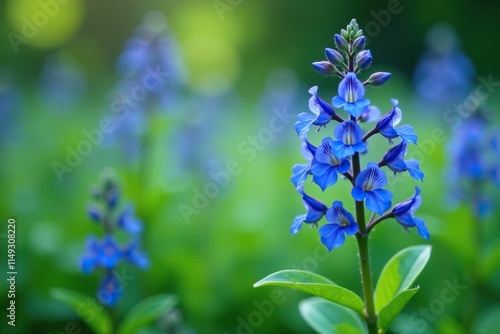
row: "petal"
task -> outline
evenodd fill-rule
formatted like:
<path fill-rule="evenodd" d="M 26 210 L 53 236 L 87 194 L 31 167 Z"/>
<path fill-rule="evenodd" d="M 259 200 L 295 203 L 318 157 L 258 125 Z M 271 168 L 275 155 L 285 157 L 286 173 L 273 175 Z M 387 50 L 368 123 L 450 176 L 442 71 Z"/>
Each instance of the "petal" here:
<path fill-rule="evenodd" d="M 355 188 L 354 186 L 351 192 L 352 197 L 357 201 L 361 201 L 365 199 L 366 195 L 366 194 L 361 187 L 356 186 Z"/>
<path fill-rule="evenodd" d="M 334 141 L 331 146 L 333 154 L 336 156 L 340 159 L 347 158 L 345 157 L 351 156 L 355 153 L 354 149 L 350 146 L 346 145 L 343 143 L 339 141 Z"/>
<path fill-rule="evenodd" d="M 294 126 L 298 136 L 306 133 L 310 128 L 311 127 L 313 122 L 316 118 L 315 116 L 307 113 L 301 113 L 297 116 L 298 120 Z"/>
<path fill-rule="evenodd" d="M 338 173 L 342 173 L 341 174 L 345 173 L 349 171 L 351 166 L 350 165 L 350 161 L 346 159 L 347 160 L 343 160 L 338 168 Z"/>
<path fill-rule="evenodd" d="M 343 107 L 346 103 L 346 102 L 343 98 L 339 96 L 335 96 L 332 100 L 332 103 L 333 107 L 338 108 L 339 108 Z"/>
<path fill-rule="evenodd" d="M 315 174 L 313 170 L 313 181 L 317 184 L 319 185 L 323 192 L 327 187 L 334 185 L 337 182 L 338 178 L 337 172 L 337 168 L 329 165 L 322 164 L 318 164 L 314 166 L 327 166 L 323 169 L 321 174 Z"/>
<path fill-rule="evenodd" d="M 298 233 L 301 228 L 302 224 L 304 221 L 306 217 L 306 213 L 302 215 L 296 216 L 294 219 L 293 224 L 290 229 L 291 234 L 293 235 L 297 233 Z"/>
<path fill-rule="evenodd" d="M 344 230 L 343 227 L 336 224 L 324 224 L 319 230 L 321 237 L 321 242 L 327 247 L 330 252 L 335 248 L 337 248 L 344 244 L 345 240 Z"/>
<path fill-rule="evenodd" d="M 377 190 L 366 192 L 366 204 L 367 208 L 373 212 L 375 212 L 380 215 L 383 215 L 384 212 L 389 209 L 391 205 L 392 193 L 387 190 L 383 189 L 377 189 Z"/>
<path fill-rule="evenodd" d="M 425 225 L 424 220 L 416 217 L 413 218 L 417 229 L 418 234 L 427 240 L 431 239 L 430 238 L 430 234 L 426 226 Z"/>
<path fill-rule="evenodd" d="M 420 165 L 419 161 L 415 160 L 416 159 L 412 159 L 405 162 L 409 173 L 411 177 L 417 180 L 422 181 L 423 181 L 424 177 L 424 174 L 421 170 L 420 172 L 419 165 Z"/>
<path fill-rule="evenodd" d="M 306 181 L 309 174 L 310 165 L 308 164 L 297 164 L 292 167 L 292 173 L 291 180 L 295 187 L 299 187 L 298 186 Z"/>
<path fill-rule="evenodd" d="M 413 128 L 409 125 L 404 125 L 400 127 L 399 127 L 395 130 L 400 137 L 405 141 L 410 143 L 417 144 L 418 137 L 415 133 Z"/>
<path fill-rule="evenodd" d="M 363 98 L 365 93 L 365 89 L 361 81 L 357 79 L 355 74 L 353 72 L 349 72 L 341 82 L 339 85 L 338 90 L 339 95 L 347 102 L 355 102 Z"/>

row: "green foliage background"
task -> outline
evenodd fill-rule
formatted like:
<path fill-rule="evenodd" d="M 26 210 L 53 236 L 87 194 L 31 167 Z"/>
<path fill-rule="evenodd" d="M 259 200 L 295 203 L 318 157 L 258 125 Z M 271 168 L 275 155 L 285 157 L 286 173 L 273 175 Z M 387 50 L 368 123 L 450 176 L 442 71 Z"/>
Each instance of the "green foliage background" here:
<path fill-rule="evenodd" d="M 71 37 L 57 47 L 41 48 L 29 43 L 21 46 L 18 53 L 13 52 L 6 37 L 13 28 L 7 2 L 0 3 L 0 65 L 12 73 L 23 94 L 23 107 L 12 124 L 2 125 L 21 130 L 0 147 L 0 205 L 1 233 L 6 233 L 6 221 L 10 216 L 17 220 L 17 320 L 15 329 L 7 327 L 4 315 L 1 326 L 8 333 L 60 333 L 69 319 L 76 321 L 85 333 L 89 330 L 69 309 L 49 296 L 50 287 L 63 287 L 94 296 L 100 275 L 83 276 L 79 271 L 78 261 L 86 234 L 102 232 L 86 217 L 85 206 L 89 199 L 89 184 L 96 182 L 102 169 L 112 165 L 122 183 L 123 197 L 136 203 L 138 214 L 145 222 L 144 247 L 151 257 L 152 267 L 148 272 L 130 271 L 136 277 L 125 290 L 125 296 L 117 311 L 122 314 L 141 299 L 159 293 L 174 293 L 179 298 L 185 324 L 199 333 L 237 333 L 240 319 L 246 320 L 259 309 L 254 304 L 271 298 L 273 288 L 252 289 L 253 283 L 272 272 L 289 268 L 313 270 L 356 292 L 361 293 L 355 242 L 349 238 L 346 245 L 326 256 L 316 231 L 305 228 L 295 237 L 288 234 L 293 217 L 303 212 L 303 207 L 289 180 L 291 166 L 302 161 L 292 122 L 287 127 L 279 143 L 271 142 L 250 161 L 238 152 L 238 145 L 267 126 L 272 110 L 257 112 L 256 107 L 270 71 L 277 67 L 290 67 L 306 86 L 319 85 L 321 94 L 326 100 L 336 94 L 337 80 L 321 77 L 311 67 L 311 62 L 323 59 L 323 48 L 333 46 L 333 36 L 355 16 L 362 28 L 374 19 L 373 13 L 387 8 L 389 1 L 241 1 L 220 18 L 212 1 L 89 1 L 83 7 L 81 24 Z M 197 143 L 190 151 L 215 149 L 223 162 L 236 160 L 242 171 L 232 178 L 229 185 L 187 224 L 179 211 L 179 204 L 192 202 L 194 189 L 202 189 L 210 178 L 203 169 L 180 182 L 165 181 L 164 168 L 176 165 L 162 136 L 177 124 L 163 117 L 149 135 L 157 142 L 147 175 L 143 179 L 111 147 L 99 146 L 60 183 L 52 168 L 52 161 L 63 161 L 67 145 L 74 147 L 82 139 L 81 130 L 95 128 L 109 109 L 109 94 L 117 78 L 115 62 L 125 42 L 145 14 L 154 8 L 165 14 L 185 53 L 192 90 L 199 90 L 206 75 L 220 72 L 230 82 L 241 99 L 241 109 L 223 110 L 216 137 L 210 142 Z M 425 32 L 437 22 L 447 22 L 455 28 L 479 75 L 499 78 L 496 32 L 500 3 L 493 1 L 446 1 L 401 0 L 402 11 L 369 42 L 375 63 L 372 69 L 393 72 L 393 77 L 385 86 L 367 90 L 367 96 L 385 112 L 390 109 L 390 97 L 399 99 L 405 123 L 413 125 L 419 136 L 419 146 L 410 149 L 423 151 L 422 167 L 426 179 L 422 185 L 423 203 L 419 213 L 426 221 L 431 232 L 432 258 L 417 282 L 421 289 L 397 321 L 409 332 L 413 330 L 408 316 L 439 298 L 447 280 L 469 285 L 474 260 L 479 258 L 472 245 L 471 232 L 476 224 L 466 206 L 450 211 L 445 200 L 446 193 L 444 168 L 447 162 L 444 146 L 451 134 L 450 125 L 443 121 L 444 110 L 421 110 L 413 97 L 411 74 L 425 46 Z M 55 112 L 45 104 L 38 90 L 39 73 L 45 57 L 56 50 L 69 54 L 82 65 L 87 74 L 88 89 L 83 100 L 71 110 Z M 374 274 L 378 276 L 384 264 L 394 253 L 407 246 L 426 243 L 413 231 L 406 235 L 394 221 L 387 221 L 375 229 L 371 242 Z M 300 317 L 297 305 L 305 296 L 302 292 L 283 290 L 285 301 L 275 308 L 252 333 L 308 333 L 312 332 Z M 427 324 L 426 332 L 446 332 L 455 324 L 449 319 L 460 319 L 471 302 L 466 291 Z M 493 255 L 491 275 L 473 295 L 479 303 L 477 313 L 494 309 L 500 295 L 500 275 Z M 500 213 L 481 223 L 484 241 L 490 243 L 498 237 Z M 349 201 L 348 186 L 340 185 L 324 192 L 311 192 L 330 202 L 336 199 Z M 395 200 L 407 199 L 413 192 L 413 180 L 396 186 Z M 499 104 L 498 92 L 494 91 L 485 103 L 496 112 Z M 430 140 L 437 128 L 444 131 L 445 140 L 437 143 Z M 0 284 L 0 300 L 3 310 L 7 300 L 6 283 Z M 308 94 L 306 89 L 300 95 L 302 111 L 307 111 Z M 6 261 L 6 238 L 1 238 L 2 269 Z M 373 141 L 381 144 L 372 151 L 382 153 L 386 147 L 384 141 Z"/>

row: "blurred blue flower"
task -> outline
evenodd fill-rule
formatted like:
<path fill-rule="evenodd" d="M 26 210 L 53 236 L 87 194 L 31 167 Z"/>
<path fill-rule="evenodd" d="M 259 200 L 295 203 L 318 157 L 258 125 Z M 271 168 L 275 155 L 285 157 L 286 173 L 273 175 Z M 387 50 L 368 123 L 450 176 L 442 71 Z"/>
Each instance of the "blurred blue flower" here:
<path fill-rule="evenodd" d="M 317 149 L 314 156 L 314 162 L 312 165 L 311 170 L 314 182 L 320 186 L 323 191 L 328 187 L 334 185 L 337 181 L 338 178 L 337 173 L 343 174 L 350 170 L 350 162 L 345 158 L 338 158 L 332 150 L 333 140 L 329 137 L 323 139 L 322 144 Z"/>
<path fill-rule="evenodd" d="M 87 81 L 86 74 L 81 65 L 76 62 L 70 55 L 60 52 L 48 56 L 45 60 L 41 71 L 39 84 L 41 93 L 43 98 L 50 108 L 65 111 L 71 110 L 78 101 L 82 99 L 87 88 Z"/>
<path fill-rule="evenodd" d="M 415 144 L 417 143 L 417 136 L 414 132 L 413 127 L 406 125 L 401 126 L 397 128 L 394 127 L 399 124 L 402 118 L 402 113 L 398 105 L 398 100 L 392 98 L 393 107 L 391 111 L 386 114 L 378 121 L 376 126 L 379 132 L 392 143 L 392 139 L 400 137 L 405 141 Z"/>
<path fill-rule="evenodd" d="M 423 219 L 419 218 L 413 216 L 414 212 L 419 208 L 421 203 L 420 188 L 415 187 L 415 194 L 410 198 L 400 203 L 396 204 L 392 210 L 392 213 L 399 224 L 402 225 L 405 230 L 409 228 L 416 227 L 419 234 L 424 238 L 428 240 L 430 239 L 430 234 L 425 224 Z"/>
<path fill-rule="evenodd" d="M 111 273 L 107 273 L 101 281 L 97 295 L 98 299 L 102 304 L 110 307 L 114 307 L 123 294 L 123 288 L 120 282 L 116 276 Z"/>
<path fill-rule="evenodd" d="M 324 203 L 318 200 L 311 197 L 304 192 L 302 185 L 297 188 L 298 193 L 301 194 L 303 203 L 307 211 L 307 214 L 301 215 L 295 217 L 294 222 L 290 229 L 292 234 L 296 234 L 300 229 L 303 223 L 317 225 L 317 223 L 325 214 L 328 208 Z"/>
<path fill-rule="evenodd" d="M 332 99 L 332 103 L 333 107 L 338 108 L 343 107 L 345 111 L 355 118 L 361 115 L 369 104 L 371 102 L 367 99 L 363 98 L 365 93 L 365 89 L 362 82 L 358 79 L 354 73 L 349 72 L 341 82 L 338 88 L 338 95 Z"/>
<path fill-rule="evenodd" d="M 401 141 L 400 143 L 386 152 L 379 166 L 379 167 L 386 166 L 390 169 L 395 173 L 401 173 L 407 171 L 412 178 L 423 182 L 424 174 L 419 168 L 420 164 L 418 160 L 412 159 L 404 161 L 404 157 L 406 154 L 407 145 L 405 141 Z"/>
<path fill-rule="evenodd" d="M 474 115 L 468 118 L 457 127 L 448 143 L 449 166 L 446 173 L 446 179 L 448 184 L 449 194 L 452 204 L 463 203 L 470 206 L 477 217 L 483 219 L 494 210 L 493 196 L 492 192 L 495 187 L 500 187 L 499 179 L 500 167 L 498 144 L 499 130 L 493 123 L 485 118 L 484 111 L 477 111 Z"/>
<path fill-rule="evenodd" d="M 391 192 L 382 188 L 387 184 L 387 178 L 384 172 L 380 169 L 376 163 L 368 163 L 367 168 L 359 173 L 355 181 L 355 185 L 351 193 L 353 198 L 357 201 L 362 201 L 366 199 L 366 206 L 368 209 L 381 215 L 391 206 L 391 200 L 393 196 Z"/>
<path fill-rule="evenodd" d="M 134 239 L 126 248 L 124 251 L 124 256 L 127 261 L 141 269 L 145 269 L 149 268 L 149 259 L 146 253 L 140 249 L 140 242 L 138 239 Z"/>
<path fill-rule="evenodd" d="M 96 237 L 92 235 L 88 237 L 85 243 L 85 251 L 81 258 L 81 269 L 84 274 L 88 274 L 98 267 L 105 269 L 106 273 L 102 281 L 97 295 L 101 303 L 110 307 L 115 306 L 122 293 L 120 285 L 113 273 L 120 262 L 126 261 L 136 266 L 141 269 L 145 269 L 149 267 L 149 260 L 145 252 L 140 249 L 140 241 L 138 236 L 142 231 L 142 223 L 139 219 L 135 217 L 132 205 L 128 205 L 121 211 L 118 207 L 119 191 L 113 174 L 107 171 L 103 176 L 101 186 L 92 186 L 91 191 L 94 200 L 103 202 L 102 210 L 98 209 L 94 204 L 89 205 L 87 210 L 91 219 L 95 221 L 99 221 L 105 232 L 104 237 L 99 241 Z M 130 236 L 130 241 L 127 246 L 123 246 L 115 239 L 114 235 L 118 228 L 124 229 Z"/>
<path fill-rule="evenodd" d="M 444 110 L 450 108 L 453 104 L 461 102 L 473 91 L 476 74 L 475 68 L 466 54 L 461 50 L 459 38 L 450 26 L 443 24 L 438 24 L 427 32 L 427 52 L 422 55 L 414 73 L 413 79 L 417 95 L 416 98 L 418 102 L 423 105 L 423 111 L 429 110 L 438 109 Z"/>
<path fill-rule="evenodd" d="M 143 224 L 141 220 L 136 217 L 135 218 L 134 209 L 132 205 L 128 205 L 121 213 L 118 219 L 118 226 L 128 233 L 132 235 L 137 235 L 142 233 L 143 228 Z"/>
<path fill-rule="evenodd" d="M 321 236 L 321 241 L 328 249 L 330 251 L 343 245 L 345 241 L 345 234 L 350 235 L 354 235 L 358 230 L 358 226 L 354 219 L 353 215 L 351 213 L 344 209 L 342 202 L 336 200 L 326 213 L 326 219 L 329 223 L 325 224 L 319 228 L 319 233 Z"/>
<path fill-rule="evenodd" d="M 313 115 L 306 113 L 301 113 L 297 116 L 298 120 L 295 124 L 295 129 L 298 135 L 302 135 L 308 131 L 312 125 L 319 126 L 324 126 L 329 123 L 335 113 L 334 109 L 330 105 L 320 98 L 317 94 L 318 86 L 314 86 L 309 89 L 309 93 L 312 95 L 309 101 L 309 108 Z"/>
<path fill-rule="evenodd" d="M 334 135 L 337 140 L 332 142 L 331 145 L 334 154 L 339 158 L 343 158 L 351 156 L 357 152 L 362 153 L 366 152 L 366 144 L 362 141 L 363 135 L 363 131 L 359 125 L 352 120 L 348 120 L 339 124 L 335 129 Z"/>

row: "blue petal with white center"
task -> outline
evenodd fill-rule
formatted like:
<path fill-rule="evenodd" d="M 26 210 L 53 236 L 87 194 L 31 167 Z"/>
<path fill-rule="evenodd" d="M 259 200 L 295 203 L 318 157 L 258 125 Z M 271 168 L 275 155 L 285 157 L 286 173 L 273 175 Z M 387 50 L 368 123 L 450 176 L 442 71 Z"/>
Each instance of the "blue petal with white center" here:
<path fill-rule="evenodd" d="M 376 127 L 379 132 L 386 138 L 391 142 L 395 138 L 400 137 L 406 142 L 416 144 L 418 138 L 414 131 L 412 126 L 406 125 L 400 126 L 402 127 L 395 128 L 400 122 L 402 118 L 402 113 L 398 105 L 398 100 L 392 98 L 393 107 L 391 111 L 383 116 L 377 123 Z"/>
<path fill-rule="evenodd" d="M 332 99 L 332 103 L 333 107 L 338 108 L 343 107 L 345 111 L 349 114 L 354 117 L 358 117 L 365 111 L 366 107 L 370 104 L 369 100 L 364 98 L 365 90 L 363 84 L 356 76 L 353 72 L 349 72 L 345 77 L 340 83 L 338 89 L 338 95 Z"/>
<path fill-rule="evenodd" d="M 314 163 L 312 164 L 311 171 L 313 175 L 313 181 L 320 186 L 323 191 L 328 187 L 334 185 L 338 179 L 337 173 L 343 174 L 350 170 L 350 162 L 345 158 L 339 158 L 333 153 L 332 148 L 333 142 L 332 138 L 324 138 L 321 144 L 316 151 L 315 156 Z"/>
<path fill-rule="evenodd" d="M 343 245 L 345 241 L 345 235 L 354 235 L 358 230 L 358 226 L 354 219 L 353 215 L 351 213 L 344 209 L 342 202 L 336 200 L 326 213 L 326 218 L 329 223 L 322 226 L 319 230 L 321 237 L 321 241 L 328 249 L 330 251 Z"/>
<path fill-rule="evenodd" d="M 420 207 L 421 202 L 421 198 L 420 194 L 421 190 L 417 187 L 415 187 L 415 194 L 410 198 L 394 206 L 392 210 L 394 217 L 398 222 L 406 230 L 409 228 L 416 227 L 419 235 L 428 240 L 430 239 L 430 234 L 427 228 L 423 219 L 419 218 L 413 216 L 414 212 Z"/>
<path fill-rule="evenodd" d="M 366 200 L 366 207 L 371 211 L 381 215 L 388 209 L 390 208 L 393 195 L 390 191 L 381 188 L 387 184 L 387 178 L 384 172 L 380 169 L 376 163 L 368 163 L 367 168 L 359 173 L 355 181 L 355 185 L 351 192 L 352 197 L 357 201 L 361 201 Z"/>
<path fill-rule="evenodd" d="M 301 135 L 306 133 L 313 125 L 318 126 L 325 126 L 332 118 L 335 113 L 333 107 L 319 97 L 317 94 L 318 86 L 314 86 L 309 89 L 309 93 L 312 95 L 309 101 L 309 109 L 314 114 L 305 113 L 301 113 L 297 116 L 298 120 L 295 124 L 295 128 L 297 135 Z"/>
<path fill-rule="evenodd" d="M 363 153 L 366 151 L 366 144 L 362 140 L 363 136 L 363 132 L 359 125 L 353 121 L 349 120 L 341 123 L 337 126 L 334 132 L 334 136 L 338 140 L 331 143 L 333 153 L 340 159 L 348 157 L 354 155 L 356 152 Z"/>

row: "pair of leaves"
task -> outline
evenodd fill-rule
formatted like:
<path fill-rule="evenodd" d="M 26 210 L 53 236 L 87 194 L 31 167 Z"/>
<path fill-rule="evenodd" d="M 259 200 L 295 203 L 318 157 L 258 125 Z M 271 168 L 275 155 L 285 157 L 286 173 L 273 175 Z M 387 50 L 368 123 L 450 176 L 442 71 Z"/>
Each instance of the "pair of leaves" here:
<path fill-rule="evenodd" d="M 300 310 L 303 317 L 312 327 L 320 333 L 366 333 L 366 326 L 360 326 L 364 305 L 360 297 L 350 290 L 340 287 L 330 280 L 320 275 L 311 272 L 300 270 L 283 270 L 270 275 L 254 284 L 254 287 L 270 285 L 287 287 L 312 294 L 327 300 L 315 298 L 307 299 L 301 303 Z M 404 249 L 391 258 L 382 271 L 375 292 L 375 306 L 378 317 L 378 326 L 381 332 L 385 332 L 391 323 L 420 288 L 409 288 L 421 272 L 430 258 L 431 246 L 415 246 Z"/>
<path fill-rule="evenodd" d="M 71 307 L 88 325 L 95 333 L 102 334 L 107 334 L 112 332 L 113 325 L 109 314 L 103 310 L 103 306 L 95 301 L 96 300 L 77 292 L 70 290 L 58 288 L 54 288 L 50 291 L 52 297 L 65 303 Z M 175 296 L 164 294 L 150 297 L 142 301 L 129 311 L 118 327 L 117 334 L 134 334 L 140 329 L 154 321 L 159 317 L 167 312 L 177 304 L 177 300 Z"/>
<path fill-rule="evenodd" d="M 391 323 L 402 310 L 407 303 L 416 293 L 419 289 L 418 286 L 412 289 L 410 287 L 424 268 L 430 258 L 431 250 L 431 246 L 414 246 L 403 249 L 390 259 L 383 269 L 379 278 L 374 295 L 375 301 L 375 309 L 378 314 L 378 326 L 383 332 L 386 331 Z"/>

